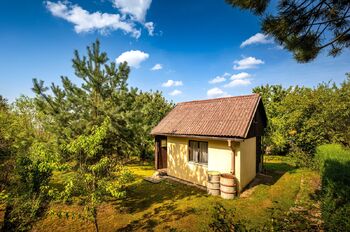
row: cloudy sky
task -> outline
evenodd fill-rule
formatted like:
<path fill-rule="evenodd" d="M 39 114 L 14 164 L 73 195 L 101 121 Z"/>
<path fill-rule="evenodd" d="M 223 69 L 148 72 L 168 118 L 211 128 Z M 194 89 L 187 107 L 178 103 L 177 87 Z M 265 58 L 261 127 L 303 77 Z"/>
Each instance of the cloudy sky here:
<path fill-rule="evenodd" d="M 110 60 L 118 63 L 127 60 L 132 69 L 129 80 L 129 85 L 145 90 L 161 90 L 168 99 L 177 102 L 198 99 L 249 94 L 254 87 L 264 84 L 271 84 L 316 86 L 320 82 L 334 81 L 339 84 L 345 77 L 345 73 L 350 71 L 350 52 L 346 51 L 336 59 L 322 54 L 310 64 L 299 64 L 294 61 L 291 54 L 274 43 L 272 39 L 261 33 L 258 18 L 247 12 L 232 8 L 222 0 L 193 1 L 183 0 L 172 1 L 156 0 L 113 0 L 27 1 L 1 0 L 0 7 L 0 94 L 11 100 L 23 94 L 32 96 L 32 78 L 42 79 L 48 84 L 52 82 L 58 83 L 60 75 L 65 75 L 77 82 L 71 64 L 73 50 L 77 49 L 84 54 L 86 46 L 98 38 L 101 42 L 102 49 L 108 53 Z"/>

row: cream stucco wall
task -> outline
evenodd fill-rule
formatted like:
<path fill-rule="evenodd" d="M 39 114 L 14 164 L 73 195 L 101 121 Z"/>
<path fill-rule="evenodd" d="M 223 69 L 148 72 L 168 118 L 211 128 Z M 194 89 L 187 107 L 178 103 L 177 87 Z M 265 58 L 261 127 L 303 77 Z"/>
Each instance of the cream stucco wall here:
<path fill-rule="evenodd" d="M 254 136 L 253 138 L 247 139 L 240 143 L 239 151 L 241 155 L 240 156 L 240 179 L 239 177 L 240 185 L 240 189 L 242 189 L 254 179 L 256 175 L 256 139 Z"/>
<path fill-rule="evenodd" d="M 169 175 L 204 186 L 206 186 L 207 178 L 207 171 L 218 171 L 222 173 L 230 173 L 232 170 L 232 156 L 233 152 L 229 146 L 227 141 L 208 140 L 194 139 L 192 140 L 207 141 L 208 143 L 208 165 L 196 164 L 188 161 L 188 143 L 191 138 L 173 137 L 167 137 L 167 163 L 168 175 Z M 255 176 L 255 164 L 256 160 L 255 157 L 256 153 L 255 138 L 251 138 L 243 141 L 236 149 L 236 158 L 235 162 L 236 170 L 236 177 L 239 183 L 240 189 L 244 188 Z"/>
<path fill-rule="evenodd" d="M 167 174 L 173 176 L 199 185 L 206 186 L 207 178 L 207 165 L 200 165 L 192 163 L 188 161 L 188 144 L 189 138 L 171 137 L 167 137 Z"/>

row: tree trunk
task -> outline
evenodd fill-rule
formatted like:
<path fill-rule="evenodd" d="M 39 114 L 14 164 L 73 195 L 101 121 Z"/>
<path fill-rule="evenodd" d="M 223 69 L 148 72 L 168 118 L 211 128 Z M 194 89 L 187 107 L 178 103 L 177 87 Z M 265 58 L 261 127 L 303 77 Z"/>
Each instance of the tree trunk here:
<path fill-rule="evenodd" d="M 98 232 L 99 232 L 99 229 L 97 219 L 97 212 L 96 215 L 94 218 L 95 231 Z"/>

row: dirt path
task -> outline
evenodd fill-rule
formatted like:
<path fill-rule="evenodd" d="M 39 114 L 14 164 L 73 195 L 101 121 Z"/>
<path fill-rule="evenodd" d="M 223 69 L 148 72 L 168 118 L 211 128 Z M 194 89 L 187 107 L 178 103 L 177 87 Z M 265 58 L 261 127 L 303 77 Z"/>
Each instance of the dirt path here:
<path fill-rule="evenodd" d="M 295 204 L 290 210 L 290 215 L 296 214 L 301 217 L 305 219 L 307 223 L 303 222 L 308 225 L 308 231 L 323 231 L 322 227 L 323 223 L 321 216 L 320 202 L 317 199 L 317 193 L 320 189 L 320 177 L 310 173 L 305 173 L 301 178 L 299 191 L 295 199 Z"/>

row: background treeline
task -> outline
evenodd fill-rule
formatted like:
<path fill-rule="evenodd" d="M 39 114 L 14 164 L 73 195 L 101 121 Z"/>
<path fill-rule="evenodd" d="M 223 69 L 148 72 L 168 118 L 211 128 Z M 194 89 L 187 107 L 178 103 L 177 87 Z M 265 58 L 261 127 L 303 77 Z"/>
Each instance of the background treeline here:
<path fill-rule="evenodd" d="M 43 81 L 33 79 L 34 98 L 21 96 L 13 104 L 9 104 L 4 98 L 0 96 L 0 202 L 5 208 L 3 231 L 24 231 L 30 229 L 33 222 L 43 214 L 51 201 L 62 201 L 68 203 L 78 197 L 86 210 L 78 215 L 71 215 L 67 212 L 49 212 L 54 215 L 76 218 L 91 221 L 98 232 L 97 212 L 98 204 L 109 197 L 117 198 L 125 196 L 125 186 L 133 176 L 123 165 L 134 156 L 142 160 L 152 158 L 154 149 L 153 138 L 149 135 L 150 131 L 173 106 L 173 103 L 168 102 L 160 92 L 143 92 L 135 88 L 128 87 L 127 82 L 130 70 L 127 64 L 123 63 L 118 66 L 109 60 L 106 53 L 100 51 L 100 45 L 98 41 L 87 47 L 87 54 L 83 56 L 76 50 L 72 60 L 74 71 L 79 80 L 72 81 L 68 77 L 62 76 L 60 84 L 52 83 L 48 88 Z M 64 187 L 57 188 L 49 184 L 54 171 L 63 171 L 71 174 L 64 181 Z"/>
<path fill-rule="evenodd" d="M 346 79 L 339 85 L 332 83 L 323 83 L 314 88 L 294 86 L 288 88 L 284 88 L 280 85 L 267 85 L 254 88 L 252 92 L 261 93 L 265 107 L 268 119 L 268 126 L 266 135 L 263 139 L 263 145 L 267 154 L 280 155 L 289 155 L 293 157 L 297 165 L 304 166 L 312 165 L 312 160 L 318 145 L 333 143 L 338 143 L 349 148 L 350 142 L 350 74 L 346 74 Z"/>

